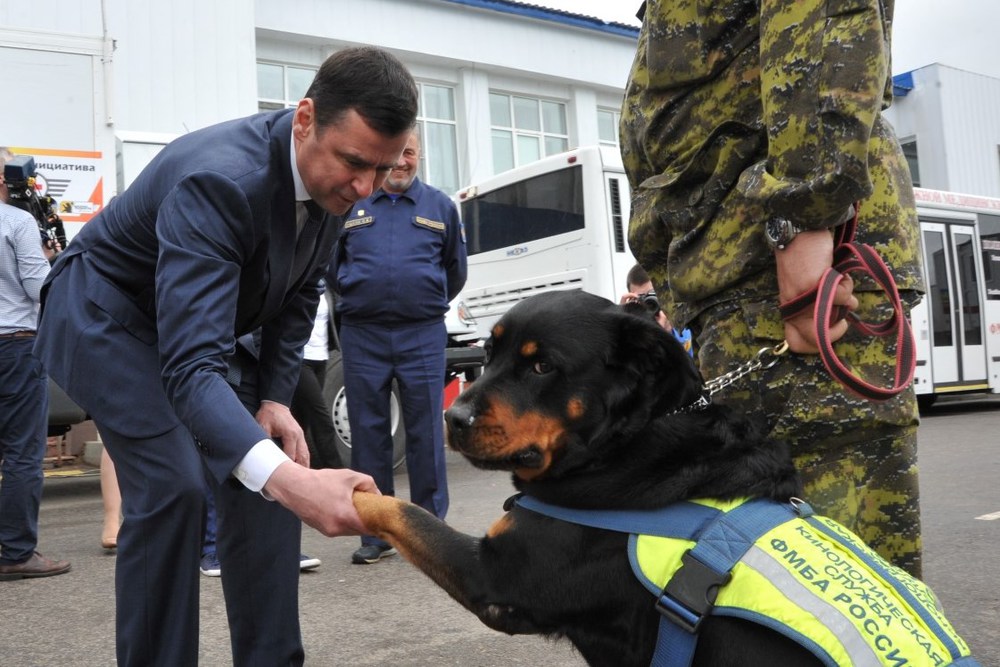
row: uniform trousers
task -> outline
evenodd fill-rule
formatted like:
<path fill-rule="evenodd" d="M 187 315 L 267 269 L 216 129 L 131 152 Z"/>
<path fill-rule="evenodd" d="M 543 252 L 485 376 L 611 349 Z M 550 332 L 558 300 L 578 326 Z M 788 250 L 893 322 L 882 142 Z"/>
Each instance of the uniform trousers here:
<path fill-rule="evenodd" d="M 311 468 L 343 468 L 344 465 L 337 447 L 337 437 L 331 414 L 331 407 L 324 398 L 323 390 L 326 374 L 327 360 L 303 360 L 299 379 L 291 406 L 293 415 L 303 428 L 310 451 Z"/>
<path fill-rule="evenodd" d="M 443 397 L 447 332 L 444 321 L 414 326 L 389 327 L 341 323 L 340 338 L 343 354 L 344 381 L 351 431 L 352 469 L 371 475 L 383 494 L 394 495 L 390 398 L 393 378 L 398 383 L 406 436 L 406 464 L 410 485 L 410 500 L 440 518 L 445 518 L 449 503 L 443 441 Z M 362 544 L 386 544 L 372 536 L 362 536 Z"/>
<path fill-rule="evenodd" d="M 712 399 L 766 422 L 771 439 L 787 443 L 803 484 L 803 496 L 817 512 L 839 522 L 857 534 L 886 560 L 919 578 L 921 574 L 921 539 L 916 430 L 920 419 L 912 387 L 887 402 L 873 402 L 850 393 L 828 373 L 818 355 L 785 354 L 775 366 L 746 377 L 716 394 Z M 691 325 L 697 344 L 698 365 L 705 380 L 720 376 L 754 357 L 760 349 L 778 344 L 785 336 L 776 303 L 753 301 L 730 301 L 703 311 Z M 853 328 L 834 346 L 841 360 L 867 381 L 886 387 L 892 383 L 896 349 L 883 338 L 867 337 Z M 856 292 L 863 321 L 882 322 L 892 312 L 881 292 Z M 905 304 L 915 302 L 916 293 L 900 292 Z"/>
<path fill-rule="evenodd" d="M 0 474 L 0 565 L 11 565 L 23 562 L 31 557 L 37 545 L 39 507 L 43 485 L 42 465 L 46 446 L 48 403 L 47 378 L 42 364 L 32 351 L 34 339 L 30 337 L 0 339 Z"/>

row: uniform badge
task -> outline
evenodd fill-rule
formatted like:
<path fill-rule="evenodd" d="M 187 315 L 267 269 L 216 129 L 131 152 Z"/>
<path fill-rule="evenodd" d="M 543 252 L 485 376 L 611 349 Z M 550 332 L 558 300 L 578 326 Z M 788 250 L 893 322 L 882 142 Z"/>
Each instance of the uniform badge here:
<path fill-rule="evenodd" d="M 417 224 L 434 230 L 440 232 L 444 232 L 446 228 L 445 223 L 438 221 L 432 220 L 418 216 L 416 216 L 415 221 Z"/>
<path fill-rule="evenodd" d="M 374 222 L 374 217 L 370 215 L 369 216 L 357 217 L 351 219 L 345 222 L 344 227 L 345 230 L 349 230 L 355 228 L 370 225 Z M 363 209 L 357 213 L 363 214 Z"/>

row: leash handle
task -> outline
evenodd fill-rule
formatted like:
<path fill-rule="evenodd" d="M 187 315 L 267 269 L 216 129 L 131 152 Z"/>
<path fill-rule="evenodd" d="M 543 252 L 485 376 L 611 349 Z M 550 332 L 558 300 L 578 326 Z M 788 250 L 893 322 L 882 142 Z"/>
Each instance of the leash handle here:
<path fill-rule="evenodd" d="M 857 226 L 858 206 L 855 204 L 855 216 L 835 230 L 834 264 L 824 272 L 817 287 L 780 305 L 779 309 L 783 319 L 789 319 L 812 306 L 819 354 L 828 372 L 846 388 L 861 397 L 874 401 L 885 401 L 901 393 L 912 381 L 915 370 L 916 348 L 911 325 L 904 312 L 897 286 L 886 264 L 871 245 L 853 241 Z M 884 387 L 870 383 L 854 374 L 837 356 L 830 335 L 830 327 L 845 317 L 849 324 L 867 335 L 875 337 L 888 337 L 894 334 L 896 345 L 896 364 L 892 386 Z M 865 322 L 842 306 L 834 306 L 833 301 L 836 288 L 846 275 L 859 272 L 869 275 L 886 294 L 893 309 L 892 315 L 883 322 Z"/>

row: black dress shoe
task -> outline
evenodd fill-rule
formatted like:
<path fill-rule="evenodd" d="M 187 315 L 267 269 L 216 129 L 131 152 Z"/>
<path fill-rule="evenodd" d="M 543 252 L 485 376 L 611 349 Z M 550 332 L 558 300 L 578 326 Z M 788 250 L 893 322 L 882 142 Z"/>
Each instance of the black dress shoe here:
<path fill-rule="evenodd" d="M 72 565 L 66 561 L 59 561 L 48 559 L 35 551 L 29 559 L 20 563 L 9 565 L 0 565 L 0 581 L 7 581 L 25 578 L 37 578 L 53 576 L 69 572 Z"/>

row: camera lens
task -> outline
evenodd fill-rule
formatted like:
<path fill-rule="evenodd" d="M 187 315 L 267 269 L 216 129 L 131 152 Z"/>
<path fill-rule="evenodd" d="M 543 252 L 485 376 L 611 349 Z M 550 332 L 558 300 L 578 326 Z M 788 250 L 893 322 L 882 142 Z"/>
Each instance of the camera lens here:
<path fill-rule="evenodd" d="M 660 304 L 654 292 L 651 292 L 639 295 L 639 301 L 650 313 L 655 314 L 660 310 Z"/>

